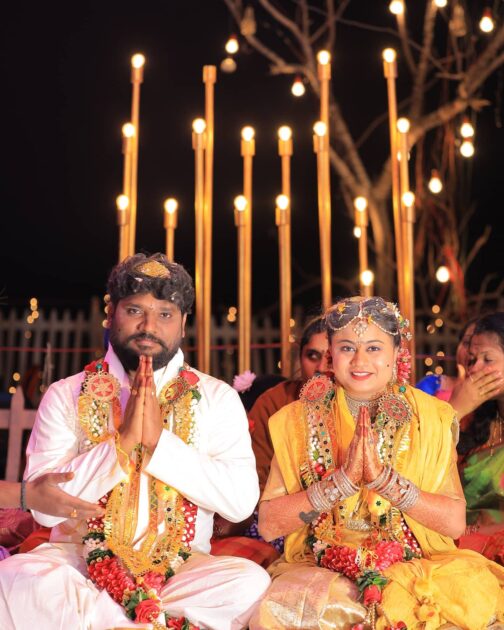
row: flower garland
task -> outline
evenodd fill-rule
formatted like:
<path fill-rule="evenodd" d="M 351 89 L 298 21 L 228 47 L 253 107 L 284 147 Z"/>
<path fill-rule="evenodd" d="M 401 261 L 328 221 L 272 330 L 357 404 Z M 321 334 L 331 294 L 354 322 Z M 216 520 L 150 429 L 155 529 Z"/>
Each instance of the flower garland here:
<path fill-rule="evenodd" d="M 119 484 L 98 502 L 107 510 L 104 516 L 87 520 L 88 532 L 83 538 L 84 552 L 90 578 L 98 588 L 106 590 L 113 599 L 123 607 L 127 616 L 138 623 L 152 623 L 156 630 L 167 627 L 182 630 L 200 630 L 184 617 L 172 618 L 165 615 L 166 626 L 156 621 L 162 612 L 160 596 L 162 589 L 178 567 L 190 556 L 190 546 L 195 534 L 196 506 L 160 481 L 151 478 L 149 529 L 146 538 L 139 551 L 133 549 L 131 542 L 136 528 L 136 509 L 142 461 L 142 450 L 139 444 L 134 452 L 134 465 L 128 480 Z M 79 406 L 81 425 L 89 439 L 97 443 L 110 436 L 108 429 L 108 417 L 112 408 L 115 420 L 116 399 L 119 391 L 117 381 L 108 371 L 108 365 L 103 361 L 98 361 L 86 367 L 86 375 L 79 400 Z M 161 413 L 164 429 L 171 429 L 188 444 L 194 444 L 197 438 L 193 407 L 202 398 L 197 386 L 199 376 L 182 366 L 177 377 L 168 383 L 160 394 Z M 157 535 L 158 514 L 165 512 L 165 534 Z M 89 385 L 90 381 L 99 386 L 92 389 Z"/>
<path fill-rule="evenodd" d="M 389 502 L 373 492 L 365 490 L 361 494 L 352 513 L 347 517 L 347 501 L 341 502 L 334 512 L 322 513 L 311 523 L 309 536 L 306 541 L 314 556 L 317 565 L 343 574 L 355 582 L 360 592 L 362 601 L 368 612 L 364 624 L 357 624 L 352 630 L 363 630 L 365 626 L 375 629 L 377 609 L 382 600 L 382 591 L 388 581 L 382 572 L 396 562 L 410 560 L 415 557 L 421 557 L 420 547 L 404 521 L 400 512 L 391 506 Z M 336 392 L 333 382 L 325 375 L 311 378 L 303 388 L 300 395 L 306 421 L 306 449 L 300 468 L 301 482 L 304 488 L 326 477 L 334 468 L 336 463 L 332 445 L 338 443 L 333 433 L 333 424 L 330 420 L 333 402 Z M 380 456 L 391 463 L 397 451 L 402 451 L 408 446 L 406 429 L 411 415 L 408 404 L 400 396 L 391 391 L 385 393 L 381 400 L 373 428 L 379 437 Z M 356 531 L 367 532 L 358 547 L 351 547 L 341 544 L 341 528 L 345 526 Z M 389 625 L 387 630 L 407 629 L 403 621 L 391 623 L 384 610 L 379 608 Z M 353 518 L 360 506 L 367 507 L 371 522 Z M 405 387 L 401 384 L 398 391 L 403 395 Z"/>

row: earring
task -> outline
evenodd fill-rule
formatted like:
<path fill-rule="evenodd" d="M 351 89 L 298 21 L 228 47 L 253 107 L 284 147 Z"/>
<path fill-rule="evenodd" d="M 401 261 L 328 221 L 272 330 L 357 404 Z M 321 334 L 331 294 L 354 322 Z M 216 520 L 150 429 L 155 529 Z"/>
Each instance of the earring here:
<path fill-rule="evenodd" d="M 389 380 L 389 385 L 394 385 L 397 381 L 397 366 L 394 364 L 392 371 L 392 375 L 390 381 Z"/>

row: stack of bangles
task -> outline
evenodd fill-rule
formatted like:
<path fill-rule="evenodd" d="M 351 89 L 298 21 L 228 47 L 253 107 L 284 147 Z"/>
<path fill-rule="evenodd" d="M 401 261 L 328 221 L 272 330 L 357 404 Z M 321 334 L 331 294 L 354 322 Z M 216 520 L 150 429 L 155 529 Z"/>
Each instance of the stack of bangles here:
<path fill-rule="evenodd" d="M 329 511 L 338 503 L 359 492 L 359 486 L 355 485 L 348 477 L 342 467 L 324 479 L 314 483 L 307 489 L 307 497 L 314 509 L 320 513 Z M 367 483 L 366 487 L 388 500 L 398 509 L 403 512 L 413 507 L 418 501 L 420 490 L 414 483 L 400 475 L 388 464 L 373 482 Z"/>
<path fill-rule="evenodd" d="M 314 483 L 308 488 L 307 493 L 308 499 L 315 510 L 320 513 L 330 511 L 335 504 L 355 494 L 359 491 L 359 486 L 353 484 L 346 474 L 342 467 L 330 475 L 325 479 Z"/>
<path fill-rule="evenodd" d="M 403 512 L 413 507 L 418 501 L 420 490 L 414 483 L 400 475 L 388 464 L 373 482 L 366 484 L 368 489 L 372 490 L 384 498 L 388 500 L 398 509 Z"/>

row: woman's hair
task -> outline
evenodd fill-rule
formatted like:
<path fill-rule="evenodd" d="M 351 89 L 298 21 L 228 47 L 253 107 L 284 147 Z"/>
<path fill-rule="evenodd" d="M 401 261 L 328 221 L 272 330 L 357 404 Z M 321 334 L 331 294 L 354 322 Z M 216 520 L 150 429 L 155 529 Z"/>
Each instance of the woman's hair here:
<path fill-rule="evenodd" d="M 392 336 L 393 340 L 394 346 L 398 347 L 401 343 L 401 338 L 403 333 L 401 329 L 407 325 L 407 320 L 404 320 L 396 306 L 380 297 L 371 297 L 367 298 L 357 297 L 351 297 L 338 302 L 327 310 L 325 316 L 329 341 L 334 333 L 345 328 L 355 320 L 363 320 L 374 324 L 384 332 Z"/>
<path fill-rule="evenodd" d="M 462 342 L 463 339 L 468 329 L 478 321 L 478 317 L 473 317 L 466 322 L 460 330 L 458 336 L 458 343 Z"/>
<path fill-rule="evenodd" d="M 490 436 L 490 425 L 497 413 L 497 402 L 494 400 L 488 400 L 475 410 L 473 419 L 466 431 L 461 432 L 459 441 L 457 448 L 458 453 L 463 455 L 469 452 L 473 449 L 486 443 Z M 504 312 L 496 312 L 484 316 L 476 321 L 475 329 L 473 335 L 484 334 L 492 334 L 497 335 L 502 351 L 504 352 Z M 466 331 L 470 324 L 475 322 L 469 322 L 465 329 Z"/>
<path fill-rule="evenodd" d="M 319 315 L 314 317 L 307 322 L 302 332 L 300 341 L 299 346 L 299 354 L 301 355 L 303 349 L 310 341 L 313 335 L 327 332 L 326 320 L 324 315 Z"/>

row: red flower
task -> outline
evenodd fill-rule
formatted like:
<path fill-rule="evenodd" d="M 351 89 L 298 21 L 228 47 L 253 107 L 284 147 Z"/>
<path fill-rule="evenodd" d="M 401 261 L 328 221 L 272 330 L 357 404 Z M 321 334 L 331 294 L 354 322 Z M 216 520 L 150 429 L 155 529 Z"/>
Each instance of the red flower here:
<path fill-rule="evenodd" d="M 169 628 L 175 630 L 183 630 L 183 627 L 185 623 L 185 617 L 175 618 L 172 617 L 168 619 L 167 624 L 167 628 Z"/>
<path fill-rule="evenodd" d="M 248 419 L 248 424 L 249 432 L 251 433 L 254 431 L 255 427 L 255 422 L 253 419 L 249 418 Z"/>
<path fill-rule="evenodd" d="M 184 369 L 179 372 L 179 376 L 183 378 L 190 386 L 193 386 L 197 384 L 199 380 L 199 378 L 194 372 L 187 370 Z"/>
<path fill-rule="evenodd" d="M 153 589 L 159 594 L 161 590 L 165 583 L 164 577 L 160 574 L 153 571 L 148 571 L 143 577 L 143 583 L 146 589 Z"/>
<path fill-rule="evenodd" d="M 364 624 L 360 623 L 352 626 L 351 630 L 364 630 Z"/>
<path fill-rule="evenodd" d="M 380 588 L 376 585 L 373 584 L 367 587 L 366 587 L 363 593 L 363 602 L 365 606 L 368 606 L 375 603 L 380 603 L 382 598 L 382 594 Z"/>
<path fill-rule="evenodd" d="M 155 600 L 150 598 L 140 602 L 135 608 L 135 621 L 138 623 L 149 623 L 157 619 L 161 611 L 160 606 L 159 600 Z"/>

